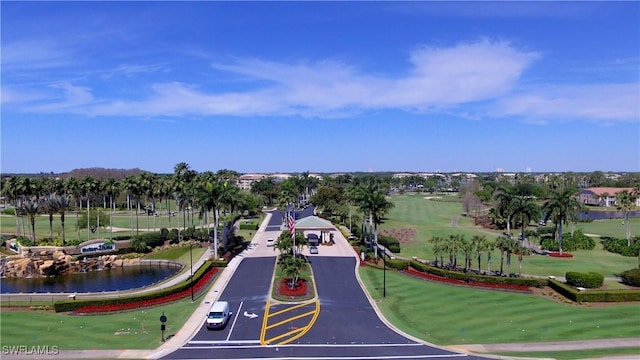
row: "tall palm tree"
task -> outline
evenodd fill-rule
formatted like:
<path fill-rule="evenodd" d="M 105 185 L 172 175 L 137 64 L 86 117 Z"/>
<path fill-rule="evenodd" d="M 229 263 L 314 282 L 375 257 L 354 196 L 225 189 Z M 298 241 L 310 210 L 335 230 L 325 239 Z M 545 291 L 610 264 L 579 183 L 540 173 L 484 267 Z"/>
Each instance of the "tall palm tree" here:
<path fill-rule="evenodd" d="M 521 240 L 524 245 L 525 239 L 525 229 L 531 220 L 532 221 L 537 222 L 540 217 L 540 208 L 533 197 L 529 196 L 516 195 L 512 202 L 512 211 L 514 220 L 521 223 Z"/>
<path fill-rule="evenodd" d="M 18 212 L 20 198 L 19 187 L 19 177 L 13 176 L 6 180 L 3 185 L 2 193 L 5 197 L 14 207 L 14 213 L 16 225 L 16 233 L 20 233 L 20 221 L 19 210 Z"/>
<path fill-rule="evenodd" d="M 487 254 L 487 272 L 488 274 L 492 274 L 491 265 L 492 252 L 496 249 L 496 243 L 495 241 L 487 240 L 488 241 L 484 244 L 486 245 L 485 250 Z"/>
<path fill-rule="evenodd" d="M 109 209 L 110 207 L 109 216 L 110 239 L 114 238 L 113 237 L 113 229 L 112 220 L 113 214 L 115 210 L 115 200 L 120 193 L 120 185 L 116 179 L 109 177 L 104 183 L 104 190 L 106 194 L 109 198 Z"/>
<path fill-rule="evenodd" d="M 62 230 L 62 243 L 63 247 L 66 243 L 65 224 L 65 214 L 71 207 L 71 203 L 67 195 L 59 195 L 54 198 L 55 207 L 59 215 L 60 213 L 60 218 Z"/>
<path fill-rule="evenodd" d="M 519 264 L 519 270 L 518 275 L 521 276 L 522 274 L 522 265 L 523 257 L 525 256 L 529 256 L 532 254 L 532 250 L 528 247 L 523 246 L 523 244 L 516 242 L 513 250 L 516 255 L 517 255 Z"/>
<path fill-rule="evenodd" d="M 515 196 L 516 195 L 514 189 L 509 187 L 504 186 L 500 186 L 495 190 L 493 198 L 497 201 L 496 212 L 505 218 L 506 218 L 506 230 L 507 236 L 511 237 L 510 229 L 513 213 L 513 204 Z"/>
<path fill-rule="evenodd" d="M 355 198 L 359 208 L 369 219 L 369 224 L 373 229 L 374 240 L 373 245 L 377 246 L 378 240 L 378 226 L 382 223 L 384 216 L 394 205 L 385 198 L 385 191 L 382 190 L 379 184 L 373 182 L 369 182 L 360 186 L 355 189 Z M 375 253 L 377 259 L 377 250 Z"/>
<path fill-rule="evenodd" d="M 616 194 L 616 203 L 618 208 L 623 210 L 624 216 L 624 222 L 626 225 L 626 232 L 627 246 L 631 246 L 631 233 L 629 219 L 629 212 L 633 206 L 633 197 L 631 193 L 627 190 L 622 190 Z"/>
<path fill-rule="evenodd" d="M 91 176 L 85 176 L 81 181 L 81 187 L 83 195 L 86 200 L 87 208 L 87 240 L 89 240 L 91 236 L 90 224 L 91 224 L 90 220 L 91 218 L 90 214 L 91 200 L 98 191 L 99 189 L 99 181 Z"/>
<path fill-rule="evenodd" d="M 562 232 L 563 224 L 569 221 L 576 221 L 578 213 L 583 207 L 577 198 L 578 189 L 573 187 L 567 187 L 554 190 L 550 193 L 550 197 L 543 206 L 544 212 L 550 214 L 550 217 L 556 226 L 556 241 L 558 242 L 560 255 L 562 253 Z"/>
<path fill-rule="evenodd" d="M 72 195 L 74 199 L 74 203 L 76 207 L 76 224 L 77 236 L 78 242 L 80 239 L 79 216 L 79 212 L 82 211 L 82 190 L 79 181 L 73 177 L 69 177 L 65 182 L 65 189 L 66 193 Z"/>
<path fill-rule="evenodd" d="M 40 210 L 40 203 L 34 198 L 30 199 L 24 201 L 21 206 L 21 210 L 26 214 L 29 219 L 31 227 L 31 231 L 32 245 L 36 245 L 35 230 L 35 217 L 39 214 Z"/>
<path fill-rule="evenodd" d="M 486 236 L 474 235 L 471 239 L 471 243 L 475 252 L 477 257 L 478 267 L 478 273 L 482 272 L 481 271 L 481 259 L 482 253 L 486 251 L 488 246 Z"/>
<path fill-rule="evenodd" d="M 42 202 L 42 207 L 45 213 L 47 213 L 49 222 L 49 242 L 51 243 L 53 240 L 53 224 L 54 216 L 57 212 L 55 197 L 55 195 L 51 194 L 44 198 Z"/>

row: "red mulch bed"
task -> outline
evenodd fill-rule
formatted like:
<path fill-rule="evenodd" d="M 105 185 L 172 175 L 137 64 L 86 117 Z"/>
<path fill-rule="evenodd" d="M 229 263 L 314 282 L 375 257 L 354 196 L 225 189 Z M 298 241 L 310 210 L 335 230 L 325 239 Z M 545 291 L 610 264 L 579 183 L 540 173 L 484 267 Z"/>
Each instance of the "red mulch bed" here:
<path fill-rule="evenodd" d="M 532 292 L 529 287 L 522 285 L 503 284 L 479 282 L 466 282 L 462 280 L 448 278 L 435 275 L 409 268 L 402 273 L 415 277 L 427 280 L 439 282 L 448 284 L 457 285 L 480 288 L 496 290 L 511 291 L 531 293 Z"/>
<path fill-rule="evenodd" d="M 573 258 L 573 255 L 570 253 L 564 252 L 561 254 L 558 252 L 548 252 L 547 255 L 551 257 L 569 258 Z"/>
<path fill-rule="evenodd" d="M 289 288 L 289 279 L 281 279 L 278 290 L 279 294 L 284 295 L 282 296 L 301 297 L 307 295 L 307 281 L 300 279 L 298 280 L 294 289 Z"/>
<path fill-rule="evenodd" d="M 182 291 L 165 296 L 156 298 L 129 302 L 128 303 L 84 306 L 73 311 L 73 314 L 90 314 L 97 313 L 114 312 L 130 310 L 142 307 L 148 307 L 175 301 L 192 296 L 190 287 Z M 218 269 L 214 267 L 207 271 L 194 285 L 193 292 L 197 293 L 205 288 L 217 273 Z"/>

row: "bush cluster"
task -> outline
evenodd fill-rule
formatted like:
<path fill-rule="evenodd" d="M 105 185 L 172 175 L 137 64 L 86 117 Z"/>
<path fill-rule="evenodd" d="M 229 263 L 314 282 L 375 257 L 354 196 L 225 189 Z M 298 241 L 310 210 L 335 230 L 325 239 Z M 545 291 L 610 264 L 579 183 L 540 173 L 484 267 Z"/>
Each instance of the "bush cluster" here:
<path fill-rule="evenodd" d="M 636 287 L 640 287 L 640 268 L 636 268 L 622 272 L 619 276 L 622 280 L 623 283 L 632 286 Z"/>
<path fill-rule="evenodd" d="M 604 280 L 604 275 L 594 272 L 567 272 L 565 276 L 567 284 L 576 287 L 580 287 L 592 289 L 602 287 Z"/>
<path fill-rule="evenodd" d="M 626 245 L 628 240 L 609 237 L 601 237 L 601 241 L 604 249 L 607 251 L 625 256 L 631 257 L 638 256 L 640 249 L 640 236 L 635 236 L 631 238 L 631 246 Z"/>
<path fill-rule="evenodd" d="M 378 238 L 378 243 L 384 246 L 390 251 L 394 253 L 400 253 L 400 245 L 399 241 L 395 238 L 391 237 L 392 236 L 379 235 Z"/>
<path fill-rule="evenodd" d="M 593 250 L 595 247 L 595 241 L 591 238 L 587 236 L 580 230 L 575 230 L 573 236 L 570 234 L 563 234 L 563 239 L 562 244 L 563 251 L 589 250 Z M 546 250 L 553 251 L 559 251 L 559 247 L 557 242 L 554 238 L 550 237 L 544 237 L 541 242 L 541 247 Z"/>

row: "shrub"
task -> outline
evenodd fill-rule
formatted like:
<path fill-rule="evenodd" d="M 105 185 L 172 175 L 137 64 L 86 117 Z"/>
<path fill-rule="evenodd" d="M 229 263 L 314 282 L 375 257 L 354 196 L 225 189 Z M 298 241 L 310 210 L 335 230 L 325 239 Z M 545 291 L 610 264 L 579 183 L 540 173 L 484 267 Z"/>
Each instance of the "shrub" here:
<path fill-rule="evenodd" d="M 631 238 L 631 246 L 627 246 L 627 239 L 620 239 L 609 237 L 602 237 L 601 240 L 604 250 L 624 256 L 632 257 L 637 256 L 640 249 L 640 236 L 635 236 Z"/>
<path fill-rule="evenodd" d="M 152 248 L 163 245 L 164 241 L 162 240 L 160 232 L 151 232 L 147 233 L 144 233 L 136 236 L 136 237 L 140 237 L 140 239 L 144 241 L 147 245 L 148 246 Z"/>
<path fill-rule="evenodd" d="M 406 270 L 409 266 L 409 261 L 405 260 L 395 259 L 390 259 L 386 260 L 386 265 L 391 268 L 399 270 Z"/>
<path fill-rule="evenodd" d="M 242 230 L 258 230 L 259 227 L 257 222 L 252 221 L 250 222 L 241 222 L 239 225 L 239 229 Z"/>
<path fill-rule="evenodd" d="M 591 238 L 583 234 L 582 230 L 575 230 L 573 236 L 568 233 L 563 235 L 563 246 L 562 244 L 563 251 L 589 250 L 593 250 L 595 247 L 595 241 Z M 559 248 L 557 242 L 554 238 L 544 237 L 541 242 L 541 247 L 546 250 L 553 251 L 559 251 Z"/>
<path fill-rule="evenodd" d="M 399 241 L 395 238 L 390 236 L 380 235 L 378 238 L 378 243 L 384 246 L 392 252 L 395 253 L 399 253 L 400 251 L 400 245 Z"/>
<path fill-rule="evenodd" d="M 592 289 L 601 287 L 604 281 L 604 275 L 594 272 L 582 273 L 584 272 L 567 272 L 565 276 L 567 284 L 576 287 L 581 287 L 588 288 Z"/>
<path fill-rule="evenodd" d="M 169 234 L 169 230 L 166 228 L 162 228 L 160 231 L 160 236 L 163 241 L 168 239 Z"/>
<path fill-rule="evenodd" d="M 188 228 L 182 231 L 181 234 L 183 240 L 195 239 L 194 238 L 195 232 L 195 228 L 193 227 L 188 227 Z"/>
<path fill-rule="evenodd" d="M 2 213 L 6 215 L 10 215 L 14 216 L 15 214 L 15 209 L 13 208 L 7 208 L 3 210 Z"/>
<path fill-rule="evenodd" d="M 178 243 L 178 230 L 174 228 L 175 229 L 172 229 L 168 235 L 168 238 L 172 244 Z"/>
<path fill-rule="evenodd" d="M 619 276 L 622 280 L 623 283 L 631 286 L 640 287 L 640 268 L 636 268 L 622 272 Z"/>

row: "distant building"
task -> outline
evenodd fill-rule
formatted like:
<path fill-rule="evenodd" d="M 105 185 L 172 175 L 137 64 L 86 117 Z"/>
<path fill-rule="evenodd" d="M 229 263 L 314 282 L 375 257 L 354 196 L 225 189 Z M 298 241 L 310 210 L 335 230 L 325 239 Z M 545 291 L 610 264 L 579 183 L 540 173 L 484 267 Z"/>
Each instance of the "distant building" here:
<path fill-rule="evenodd" d="M 577 196 L 580 202 L 586 205 L 597 206 L 616 206 L 616 196 L 620 191 L 626 190 L 631 193 L 634 190 L 631 188 L 624 188 L 602 187 L 591 187 L 583 190 L 579 192 Z M 640 206 L 640 197 L 635 197 L 635 206 Z"/>

